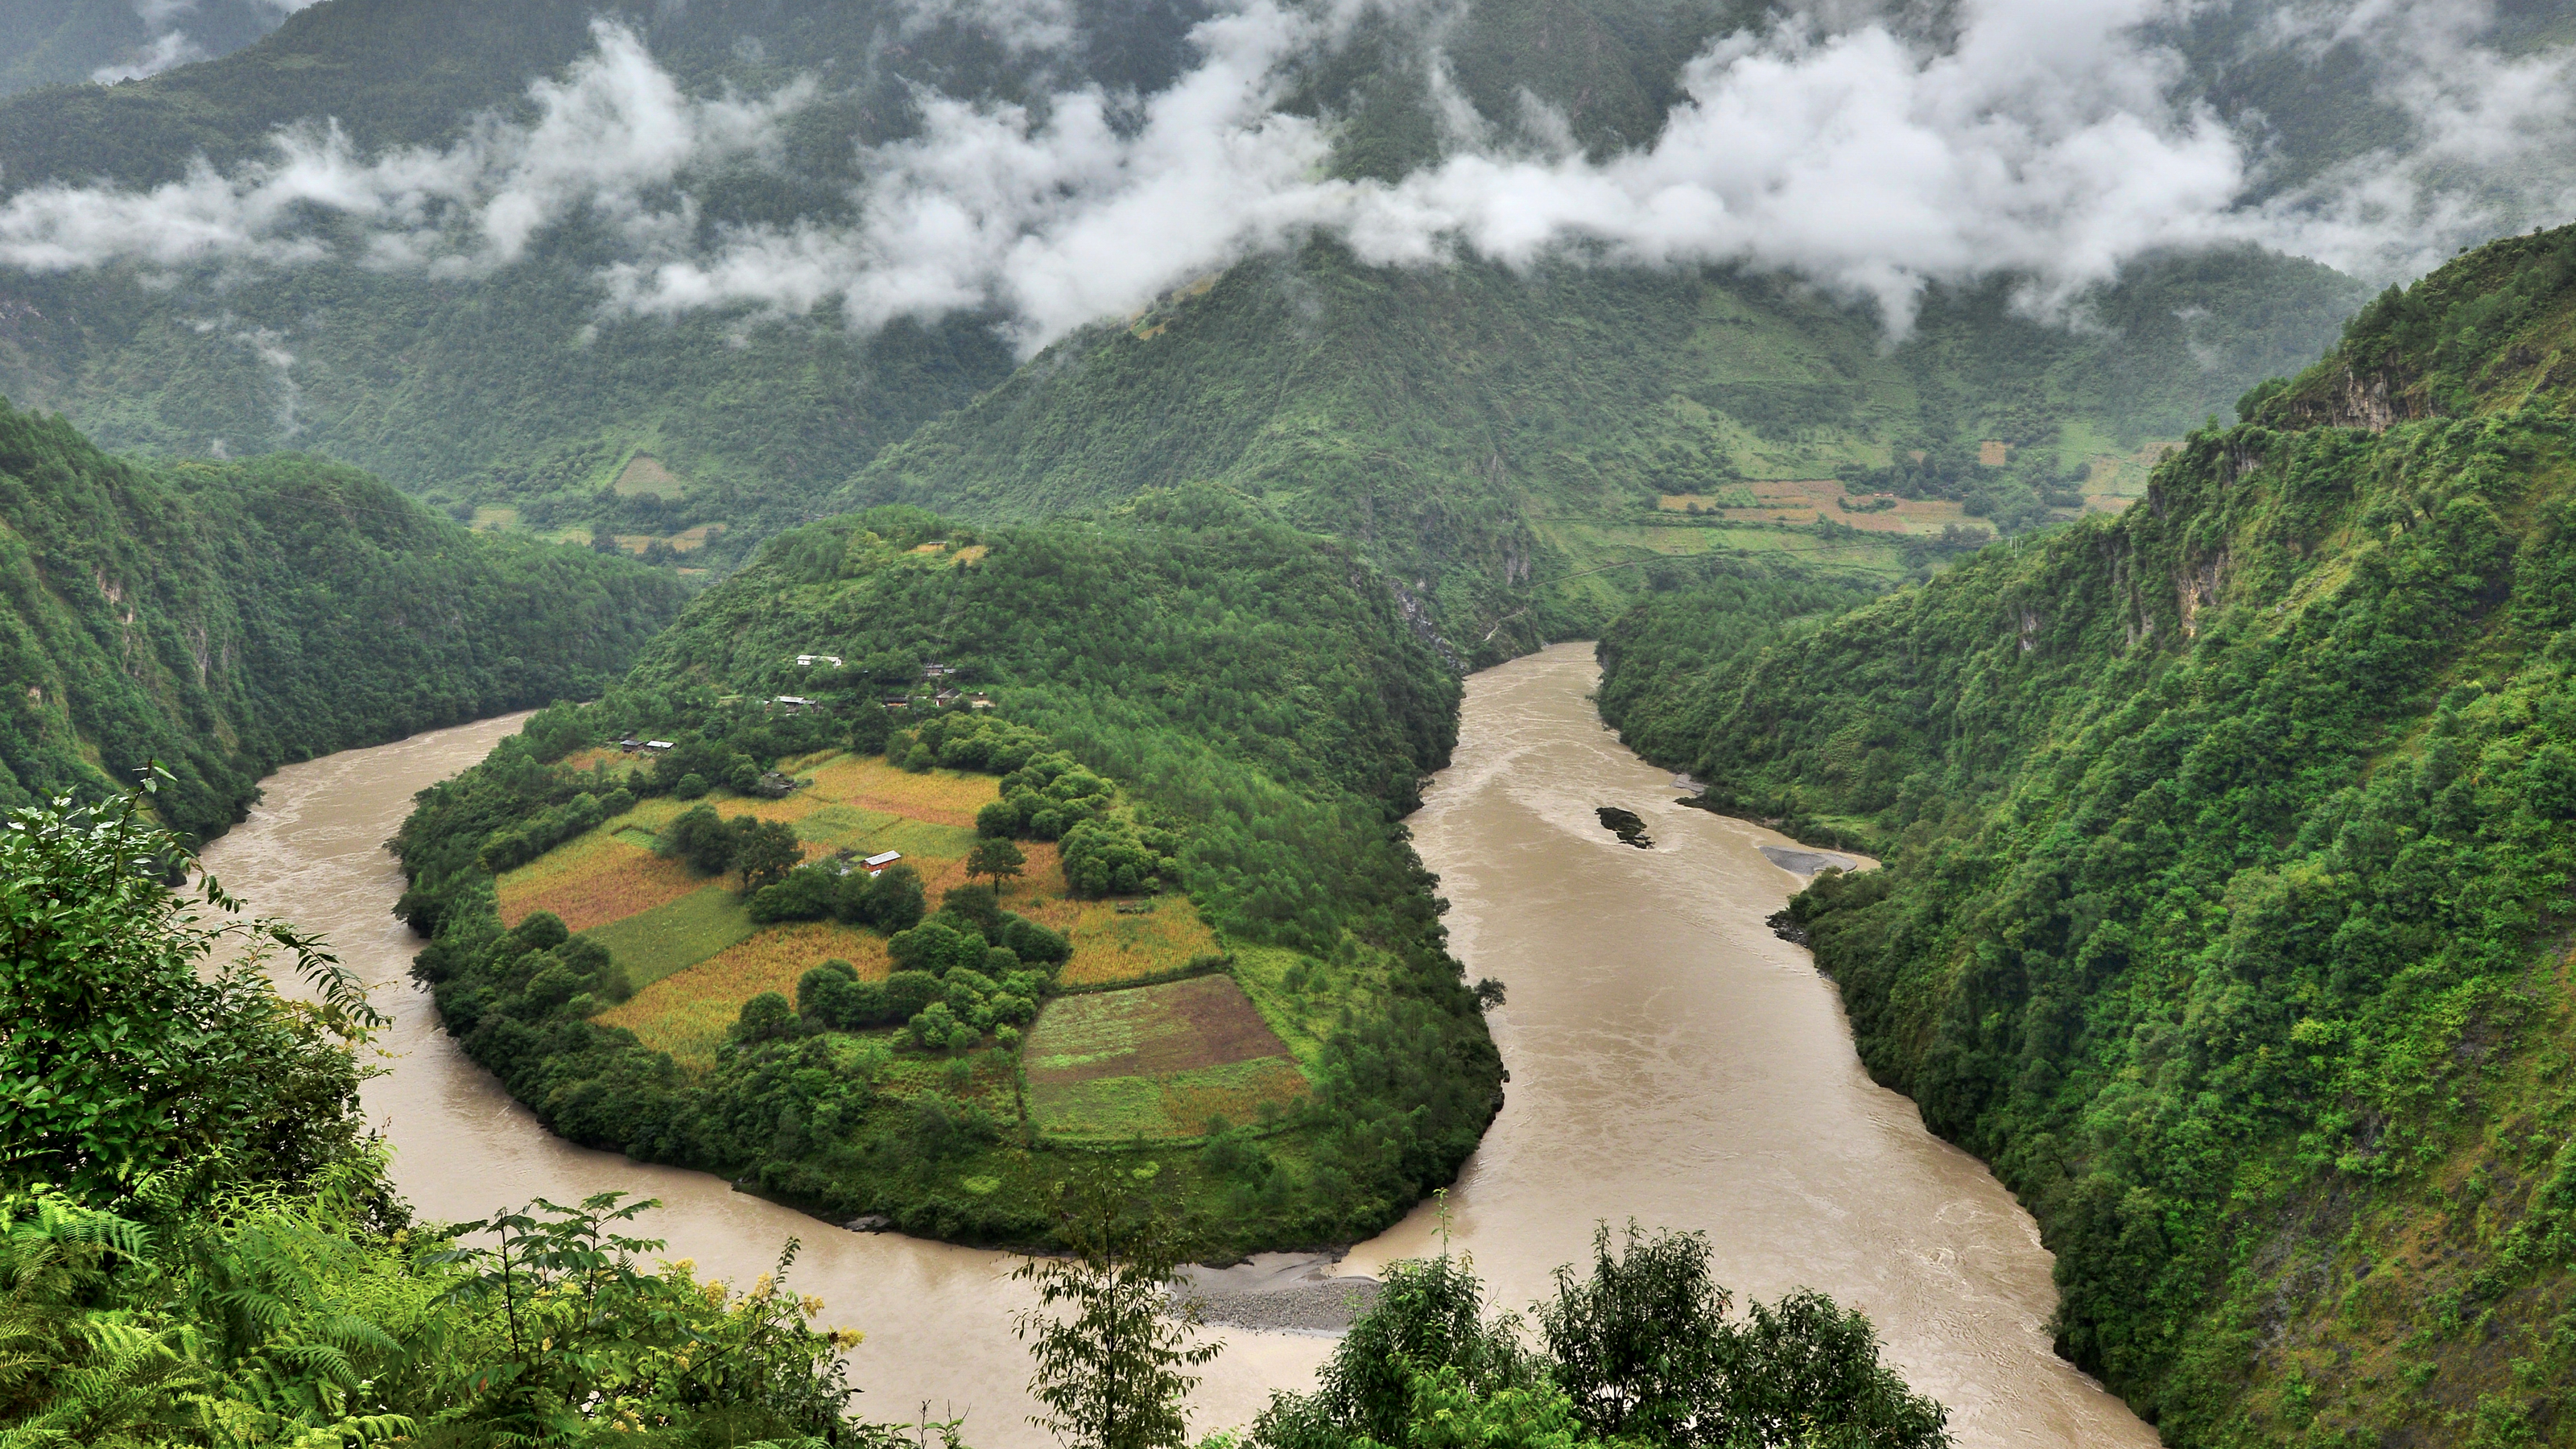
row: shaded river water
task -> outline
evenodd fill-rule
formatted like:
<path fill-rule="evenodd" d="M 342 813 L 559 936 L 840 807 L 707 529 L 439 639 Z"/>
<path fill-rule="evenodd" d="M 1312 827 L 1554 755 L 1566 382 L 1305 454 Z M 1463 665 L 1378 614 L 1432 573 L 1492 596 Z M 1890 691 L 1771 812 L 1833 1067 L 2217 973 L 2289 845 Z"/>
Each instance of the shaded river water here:
<path fill-rule="evenodd" d="M 1834 989 L 1760 923 L 1801 883 L 1758 850 L 1791 844 L 1771 831 L 1680 806 L 1669 778 L 1622 748 L 1593 712 L 1591 645 L 1561 645 L 1469 679 L 1459 747 L 1411 822 L 1422 857 L 1444 879 L 1453 947 L 1474 975 L 1504 980 L 1510 1000 L 1492 1019 L 1512 1080 L 1506 1105 L 1451 1197 L 1453 1246 L 1473 1254 L 1497 1305 L 1521 1307 L 1545 1291 L 1553 1267 L 1585 1256 L 1596 1219 L 1707 1230 L 1723 1282 L 1758 1298 L 1809 1285 L 1870 1313 L 1901 1372 L 1949 1405 L 1963 1446 L 2155 1445 L 2154 1432 L 2051 1351 L 2045 1325 L 2055 1297 L 2034 1225 L 1978 1161 L 1926 1134 L 1910 1101 L 1871 1083 L 1858 1064 Z M 837 1228 L 733 1191 L 715 1178 L 582 1150 L 549 1136 L 443 1036 L 406 970 L 418 944 L 389 913 L 401 879 L 383 848 L 419 789 L 475 763 L 522 718 L 513 715 L 289 767 L 271 778 L 252 818 L 205 851 L 208 869 L 255 908 L 322 932 L 392 1014 L 390 1073 L 369 1085 L 367 1108 L 390 1131 L 397 1181 L 426 1219 L 467 1219 L 543 1196 L 562 1202 L 614 1188 L 661 1200 L 647 1230 L 708 1273 L 744 1281 L 767 1269 L 788 1236 L 806 1244 L 791 1281 L 828 1301 L 824 1321 L 867 1331 L 851 1362 L 867 1418 L 958 1417 L 983 1449 L 1041 1445 L 1009 1316 L 1029 1301 L 1002 1255 Z M 1196 1432 L 1247 1422 L 1275 1388 L 1307 1388 L 1330 1339 L 1231 1330 L 1194 1403 Z M 1427 1209 L 1349 1253 L 1341 1272 L 1438 1250 Z M 1596 814 L 1605 805 L 1642 816 L 1651 849 L 1625 845 Z"/>

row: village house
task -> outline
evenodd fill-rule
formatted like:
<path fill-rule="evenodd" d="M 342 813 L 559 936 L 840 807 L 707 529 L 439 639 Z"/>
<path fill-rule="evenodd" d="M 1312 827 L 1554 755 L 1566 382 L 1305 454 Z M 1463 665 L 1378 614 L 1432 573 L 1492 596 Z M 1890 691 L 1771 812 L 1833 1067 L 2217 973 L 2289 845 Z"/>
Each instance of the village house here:
<path fill-rule="evenodd" d="M 932 663 L 923 665 L 923 679 L 928 680 L 935 680 L 954 675 L 961 672 L 954 667 L 943 664 Z"/>
<path fill-rule="evenodd" d="M 667 752 L 675 747 L 674 741 L 664 740 L 649 740 L 644 742 L 643 747 L 646 751 L 657 752 Z"/>
<path fill-rule="evenodd" d="M 795 657 L 795 664 L 800 667 L 811 667 L 816 664 L 827 664 L 835 668 L 842 667 L 844 662 L 841 656 L 818 654 L 802 654 Z"/>
<path fill-rule="evenodd" d="M 987 695 L 979 693 L 967 696 L 967 704 L 970 709 L 977 710 L 984 710 L 993 708 L 993 703 Z"/>
<path fill-rule="evenodd" d="M 899 851 L 888 851 L 866 857 L 861 863 L 861 867 L 872 877 L 878 876 L 887 868 L 903 858 Z"/>
<path fill-rule="evenodd" d="M 890 710 L 907 709 L 910 701 L 907 696 L 887 696 L 883 701 L 884 708 Z"/>
<path fill-rule="evenodd" d="M 775 696 L 774 703 L 791 713 L 799 713 L 809 709 L 819 711 L 826 708 L 822 701 L 807 697 L 788 695 Z"/>

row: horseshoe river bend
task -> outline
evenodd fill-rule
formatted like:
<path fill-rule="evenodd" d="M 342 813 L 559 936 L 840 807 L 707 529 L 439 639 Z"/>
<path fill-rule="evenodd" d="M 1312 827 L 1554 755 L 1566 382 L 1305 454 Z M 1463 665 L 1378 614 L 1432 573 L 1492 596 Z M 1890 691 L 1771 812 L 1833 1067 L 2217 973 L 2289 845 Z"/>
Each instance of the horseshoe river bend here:
<path fill-rule="evenodd" d="M 1586 1255 L 1596 1220 L 1707 1230 L 1722 1283 L 1759 1299 L 1809 1285 L 1871 1315 L 1898 1370 L 1947 1405 L 1965 1446 L 2155 1445 L 2155 1433 L 2049 1348 L 2050 1262 L 2032 1222 L 1978 1161 L 1927 1134 L 1910 1100 L 1872 1084 L 1858 1062 L 1832 985 L 1762 923 L 1802 882 L 1761 847 L 1801 864 L 1778 834 L 1680 805 L 1670 778 L 1623 748 L 1594 713 L 1592 646 L 1567 643 L 1469 678 L 1457 751 L 1410 822 L 1420 854 L 1442 881 L 1455 954 L 1509 988 L 1492 1024 L 1512 1079 L 1506 1104 L 1449 1198 L 1453 1247 L 1471 1253 L 1496 1305 L 1517 1308 L 1542 1295 L 1553 1268 Z M 644 1226 L 704 1272 L 743 1280 L 769 1268 L 786 1237 L 805 1242 L 793 1281 L 829 1304 L 823 1320 L 867 1332 L 851 1363 L 865 1418 L 960 1417 L 980 1449 L 1035 1447 L 1025 1356 L 1008 1320 L 1027 1299 L 1006 1255 L 836 1227 L 734 1191 L 719 1179 L 579 1149 L 552 1137 L 443 1036 L 406 970 L 419 943 L 389 914 L 402 880 L 384 849 L 419 789 L 473 764 L 520 722 L 512 715 L 294 765 L 271 777 L 251 818 L 205 851 L 207 868 L 252 906 L 322 933 L 392 1015 L 389 1073 L 369 1084 L 367 1105 L 394 1145 L 396 1179 L 425 1219 L 465 1220 L 542 1196 L 563 1202 L 614 1188 L 661 1201 Z M 1308 1387 L 1331 1339 L 1231 1329 L 1194 1402 L 1194 1433 L 1248 1422 L 1274 1389 Z M 1336 1271 L 1358 1275 L 1438 1248 L 1428 1208 L 1349 1252 Z M 1652 847 L 1634 849 L 1604 824 L 1604 808 L 1638 815 Z"/>

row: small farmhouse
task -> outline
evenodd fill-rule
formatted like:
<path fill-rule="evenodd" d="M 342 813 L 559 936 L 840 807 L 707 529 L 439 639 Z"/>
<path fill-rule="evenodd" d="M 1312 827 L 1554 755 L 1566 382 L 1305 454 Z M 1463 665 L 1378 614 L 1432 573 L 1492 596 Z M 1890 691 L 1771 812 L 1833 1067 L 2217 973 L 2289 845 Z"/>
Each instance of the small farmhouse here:
<path fill-rule="evenodd" d="M 923 676 L 925 680 L 935 680 L 960 673 L 954 667 L 943 664 L 932 663 L 923 665 Z"/>
<path fill-rule="evenodd" d="M 801 654 L 795 657 L 796 666 L 809 668 L 817 664 L 826 664 L 835 668 L 843 667 L 843 658 L 839 656 L 820 654 Z"/>
<path fill-rule="evenodd" d="M 675 747 L 674 742 L 667 740 L 649 740 L 644 742 L 643 747 L 646 751 L 659 752 L 665 752 Z"/>
<path fill-rule="evenodd" d="M 979 693 L 967 696 L 967 704 L 970 709 L 977 710 L 985 710 L 993 707 L 993 703 L 987 695 Z"/>
<path fill-rule="evenodd" d="M 865 857 L 861 864 L 871 877 L 879 875 L 888 867 L 902 859 L 901 853 L 896 851 L 889 851 Z"/>
<path fill-rule="evenodd" d="M 907 709 L 909 704 L 909 698 L 905 696 L 887 696 L 883 701 L 884 708 L 891 710 Z"/>
<path fill-rule="evenodd" d="M 821 710 L 825 707 L 821 701 L 808 697 L 789 695 L 779 695 L 774 698 L 774 703 L 790 713 L 799 713 L 809 710 Z"/>

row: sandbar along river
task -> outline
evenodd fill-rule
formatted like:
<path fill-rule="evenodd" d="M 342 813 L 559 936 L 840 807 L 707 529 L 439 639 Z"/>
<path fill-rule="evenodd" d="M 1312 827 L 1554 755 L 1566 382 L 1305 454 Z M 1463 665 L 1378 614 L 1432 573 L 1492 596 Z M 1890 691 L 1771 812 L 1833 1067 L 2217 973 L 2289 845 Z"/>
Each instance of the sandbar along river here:
<path fill-rule="evenodd" d="M 1424 860 L 1442 877 L 1454 947 L 1474 976 L 1497 976 L 1510 991 L 1493 1024 L 1512 1078 L 1506 1105 L 1451 1198 L 1454 1245 L 1472 1254 L 1498 1305 L 1519 1308 L 1543 1293 L 1555 1265 L 1584 1258 L 1596 1219 L 1707 1230 L 1727 1285 L 1763 1299 L 1806 1284 L 1868 1311 L 1908 1380 L 1949 1404 L 1960 1443 L 1973 1446 L 2155 1445 L 2154 1432 L 2049 1350 L 2050 1264 L 2030 1220 L 1977 1161 L 1926 1134 L 1910 1101 L 1871 1083 L 1858 1063 L 1833 988 L 1760 923 L 1802 882 L 1759 851 L 1791 844 L 1771 831 L 1679 806 L 1670 778 L 1623 749 L 1594 714 L 1591 646 L 1561 645 L 1469 679 L 1459 749 L 1411 823 Z M 964 1417 L 970 1442 L 987 1449 L 1042 1445 L 1009 1315 L 1027 1301 L 1007 1256 L 834 1227 L 733 1191 L 718 1179 L 575 1148 L 550 1136 L 437 1031 L 428 999 L 406 976 L 417 943 L 389 913 L 401 880 L 383 849 L 421 788 L 471 765 L 519 723 L 510 716 L 296 765 L 277 773 L 250 820 L 206 850 L 207 866 L 255 908 L 323 932 L 393 1015 L 391 1074 L 370 1084 L 366 1105 L 391 1133 L 397 1181 L 425 1218 L 457 1221 L 544 1196 L 562 1203 L 612 1188 L 661 1200 L 648 1229 L 707 1273 L 748 1282 L 792 1234 L 806 1244 L 791 1281 L 828 1301 L 823 1321 L 867 1331 L 851 1362 L 867 1418 Z M 1248 1422 L 1273 1389 L 1308 1387 L 1330 1339 L 1234 1330 L 1196 1399 L 1195 1432 Z M 1429 1213 L 1351 1251 L 1345 1273 L 1437 1249 Z M 1603 805 L 1642 815 L 1652 848 L 1625 845 L 1598 821 Z"/>

